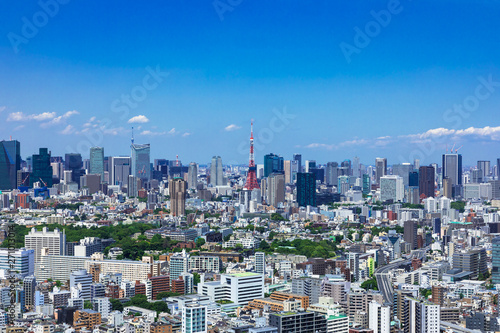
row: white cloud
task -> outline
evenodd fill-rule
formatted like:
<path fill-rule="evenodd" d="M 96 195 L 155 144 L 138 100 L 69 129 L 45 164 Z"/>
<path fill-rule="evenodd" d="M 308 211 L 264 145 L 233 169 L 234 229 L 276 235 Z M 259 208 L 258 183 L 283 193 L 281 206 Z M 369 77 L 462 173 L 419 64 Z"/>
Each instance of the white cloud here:
<path fill-rule="evenodd" d="M 230 131 L 235 131 L 241 129 L 241 127 L 234 124 L 232 124 L 227 126 L 226 126 L 224 130 L 229 132 Z"/>
<path fill-rule="evenodd" d="M 69 135 L 74 133 L 75 131 L 74 127 L 71 125 L 67 125 L 64 130 L 63 129 L 60 133 L 64 135 Z"/>
<path fill-rule="evenodd" d="M 140 135 L 153 136 L 165 135 L 167 133 L 165 132 L 156 132 L 148 130 L 145 130 L 141 132 Z"/>
<path fill-rule="evenodd" d="M 192 134 L 187 132 L 182 135 L 184 137 L 190 136 Z"/>
<path fill-rule="evenodd" d="M 6 108 L 6 106 L 0 106 L 0 113 L 4 111 Z"/>
<path fill-rule="evenodd" d="M 173 135 L 177 133 L 175 128 L 172 128 L 168 133 L 168 134 Z"/>
<path fill-rule="evenodd" d="M 406 137 L 410 139 L 412 143 L 416 143 L 427 142 L 434 138 L 449 137 L 458 140 L 466 136 L 471 137 L 475 137 L 479 139 L 495 141 L 500 141 L 500 126 L 494 127 L 487 126 L 482 128 L 468 127 L 470 128 L 456 130 L 454 129 L 441 128 L 431 129 L 425 132 L 416 134 L 407 135 L 401 137 Z"/>
<path fill-rule="evenodd" d="M 68 111 L 62 115 L 54 118 L 51 121 L 44 123 L 41 124 L 41 127 L 45 128 L 50 126 L 59 124 L 64 122 L 69 118 L 74 115 L 80 114 L 79 113 L 79 112 L 75 110 L 71 110 L 73 111 Z"/>
<path fill-rule="evenodd" d="M 13 112 L 15 113 L 10 113 L 7 119 L 7 121 L 30 121 L 28 120 L 44 121 L 52 119 L 57 116 L 56 112 L 46 112 L 39 114 L 33 114 L 27 115 L 22 112 Z"/>
<path fill-rule="evenodd" d="M 18 131 L 24 128 L 26 126 L 24 125 L 20 125 L 16 127 L 15 126 L 14 131 Z"/>
<path fill-rule="evenodd" d="M 142 115 L 138 115 L 133 117 L 128 120 L 128 123 L 145 123 L 149 122 L 149 120 L 146 116 Z"/>
<path fill-rule="evenodd" d="M 334 145 L 332 145 L 320 143 L 312 143 L 304 147 L 306 148 L 313 149 L 320 148 L 324 149 L 331 150 L 336 146 Z"/>

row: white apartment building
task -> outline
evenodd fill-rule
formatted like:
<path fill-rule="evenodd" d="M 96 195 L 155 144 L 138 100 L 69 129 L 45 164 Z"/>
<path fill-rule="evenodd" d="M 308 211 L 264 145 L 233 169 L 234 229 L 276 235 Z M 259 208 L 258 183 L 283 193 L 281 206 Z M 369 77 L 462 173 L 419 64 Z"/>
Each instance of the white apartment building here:
<path fill-rule="evenodd" d="M 17 249 L 10 251 L 6 248 L 0 248 L 0 278 L 3 279 L 8 278 L 9 274 L 9 270 L 11 270 L 10 265 L 13 264 L 13 270 L 19 274 L 23 278 L 35 274 L 35 251 L 32 249 L 29 250 L 25 248 Z M 9 258 L 11 260 L 9 263 Z"/>
<path fill-rule="evenodd" d="M 45 226 L 41 231 L 37 231 L 36 228 L 33 228 L 28 235 L 25 236 L 25 249 L 33 249 L 35 252 L 35 262 L 39 262 L 43 248 L 48 248 L 49 250 L 48 255 L 65 255 L 66 241 L 66 236 L 64 232 L 60 232 L 57 228 L 53 231 L 49 231 Z"/>
<path fill-rule="evenodd" d="M 247 305 L 251 300 L 264 297 L 264 276 L 260 274 L 245 272 L 246 273 L 225 274 L 221 275 L 221 280 L 214 282 L 204 282 L 202 277 L 202 280 L 198 285 L 198 293 L 201 295 L 208 296 L 213 301 L 224 300 L 228 300 L 240 305 Z"/>
<path fill-rule="evenodd" d="M 372 329 L 374 333 L 390 333 L 391 311 L 389 306 L 383 306 L 373 300 L 369 305 L 369 328 Z"/>

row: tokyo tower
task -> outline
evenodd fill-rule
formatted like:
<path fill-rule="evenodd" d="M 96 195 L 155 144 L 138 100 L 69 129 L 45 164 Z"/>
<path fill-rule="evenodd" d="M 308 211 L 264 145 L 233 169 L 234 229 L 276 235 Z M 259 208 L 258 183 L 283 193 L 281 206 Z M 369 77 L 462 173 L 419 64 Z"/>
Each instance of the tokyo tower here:
<path fill-rule="evenodd" d="M 246 183 L 244 187 L 244 189 L 248 190 L 259 189 L 260 187 L 257 180 L 256 171 L 256 167 L 254 159 L 254 148 L 253 127 L 253 122 L 252 120 L 251 127 L 250 148 L 250 155 L 249 168 L 247 176 Z"/>

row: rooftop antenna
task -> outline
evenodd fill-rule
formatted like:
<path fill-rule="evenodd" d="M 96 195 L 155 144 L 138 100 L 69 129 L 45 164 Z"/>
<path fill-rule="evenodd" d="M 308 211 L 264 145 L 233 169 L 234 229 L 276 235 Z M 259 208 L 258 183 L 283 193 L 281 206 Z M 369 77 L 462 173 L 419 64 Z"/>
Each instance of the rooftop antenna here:
<path fill-rule="evenodd" d="M 131 129 L 132 129 L 132 133 L 131 140 L 132 146 L 134 143 L 134 128 L 133 125 Z"/>

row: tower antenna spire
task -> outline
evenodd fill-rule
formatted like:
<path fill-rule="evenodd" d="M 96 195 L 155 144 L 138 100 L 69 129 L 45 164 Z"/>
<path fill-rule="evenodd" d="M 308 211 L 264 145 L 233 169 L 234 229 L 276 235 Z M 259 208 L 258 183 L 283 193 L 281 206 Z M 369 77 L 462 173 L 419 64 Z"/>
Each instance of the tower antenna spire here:
<path fill-rule="evenodd" d="M 132 129 L 131 143 L 133 146 L 134 142 L 134 128 L 132 125 L 131 131 Z"/>
<path fill-rule="evenodd" d="M 246 183 L 244 187 L 244 189 L 248 190 L 259 189 L 260 187 L 257 180 L 256 171 L 256 167 L 254 155 L 254 147 L 253 126 L 253 120 L 252 118 L 251 125 L 250 150 L 249 163 L 249 168 L 247 176 Z"/>

